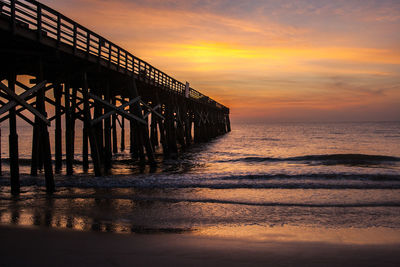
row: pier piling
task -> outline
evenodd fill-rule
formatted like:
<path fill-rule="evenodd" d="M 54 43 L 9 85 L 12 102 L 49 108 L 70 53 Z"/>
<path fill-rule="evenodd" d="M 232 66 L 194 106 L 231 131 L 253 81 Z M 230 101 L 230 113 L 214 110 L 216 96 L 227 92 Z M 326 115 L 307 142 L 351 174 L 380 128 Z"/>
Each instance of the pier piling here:
<path fill-rule="evenodd" d="M 63 173 L 63 166 L 66 175 L 74 175 L 76 136 L 82 134 L 82 169 L 87 172 L 90 166 L 89 155 L 95 176 L 102 176 L 112 169 L 113 156 L 129 147 L 132 160 L 142 165 L 149 164 L 153 166 L 157 162 L 155 152 L 161 146 L 164 159 L 176 155 L 195 143 L 204 142 L 230 131 L 229 109 L 192 88 L 187 83 L 183 84 L 113 43 L 45 5 L 33 0 L 2 1 L 3 8 L 0 13 L 0 54 L 2 61 L 0 68 L 0 123 L 9 120 L 9 153 L 11 188 L 11 193 L 16 195 L 20 192 L 17 117 L 32 125 L 32 149 L 30 174 L 36 177 L 43 168 L 47 193 L 55 191 L 54 173 Z M 53 158 L 50 144 L 49 127 L 54 122 L 54 154 Z M 31 14 L 36 20 L 28 20 L 24 14 Z M 1 148 L 0 151 L 0 176 L 4 172 L 1 163 Z M 77 120 L 83 122 L 83 129 L 78 128 L 80 124 Z M 22 94 L 16 93 L 16 85 L 18 90 L 24 90 Z M 33 87 L 22 81 L 28 79 Z M 130 137 L 125 141 L 125 134 Z"/>

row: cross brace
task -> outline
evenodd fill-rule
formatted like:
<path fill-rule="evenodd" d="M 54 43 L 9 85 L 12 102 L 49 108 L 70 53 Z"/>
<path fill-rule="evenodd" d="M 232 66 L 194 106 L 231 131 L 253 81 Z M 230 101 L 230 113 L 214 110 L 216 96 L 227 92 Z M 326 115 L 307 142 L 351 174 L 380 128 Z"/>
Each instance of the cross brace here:
<path fill-rule="evenodd" d="M 147 125 L 147 122 L 144 120 L 134 115 L 123 110 L 124 109 L 120 107 L 116 107 L 116 106 L 109 103 L 108 102 L 103 100 L 95 95 L 89 93 L 89 96 L 93 99 L 112 109 L 117 113 L 126 118 L 131 120 L 135 120 L 143 124 Z M 92 120 L 91 125 L 93 125 L 93 121 Z M 102 121 L 100 120 L 95 123 Z M 139 99 L 135 101 L 136 103 Z M 132 101 L 135 100 L 134 98 Z M 105 113 L 103 116 L 106 115 Z"/>
<path fill-rule="evenodd" d="M 0 89 L 1 89 L 6 92 L 11 99 L 13 99 L 13 101 L 11 101 L 1 108 L 0 109 L 0 115 L 6 112 L 10 109 L 19 104 L 26 108 L 27 109 L 34 115 L 44 122 L 48 125 L 50 125 L 50 121 L 41 113 L 25 101 L 25 97 L 26 98 L 31 94 L 41 89 L 45 86 L 46 82 L 47 81 L 43 81 L 43 82 L 31 88 L 30 90 L 26 91 L 20 95 L 18 95 L 14 92 L 11 90 L 1 82 L 0 83 Z"/>
<path fill-rule="evenodd" d="M 155 110 L 161 108 L 161 105 L 159 104 L 154 107 L 153 108 L 142 101 L 140 101 L 142 104 L 144 106 L 150 111 L 144 115 L 144 118 L 147 118 L 148 117 L 150 113 L 152 113 L 156 115 L 163 120 L 165 120 L 165 117 L 160 114 Z"/>

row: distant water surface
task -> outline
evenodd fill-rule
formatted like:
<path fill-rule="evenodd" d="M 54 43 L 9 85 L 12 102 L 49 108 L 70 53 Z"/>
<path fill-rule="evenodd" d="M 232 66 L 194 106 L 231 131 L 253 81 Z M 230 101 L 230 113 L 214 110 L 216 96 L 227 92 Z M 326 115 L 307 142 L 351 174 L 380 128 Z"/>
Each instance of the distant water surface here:
<path fill-rule="evenodd" d="M 114 167 L 111 175 L 95 178 L 91 173 L 85 174 L 78 165 L 81 158 L 81 142 L 79 137 L 76 142 L 77 174 L 71 177 L 60 175 L 56 176 L 57 193 L 49 199 L 44 192 L 44 179 L 42 175 L 36 178 L 29 176 L 30 130 L 20 131 L 20 157 L 25 160 L 21 167 L 22 195 L 16 199 L 10 197 L 8 170 L 7 128 L 2 125 L 2 143 L 3 175 L 0 179 L 0 221 L 4 224 L 31 225 L 101 231 L 146 233 L 159 232 L 187 232 L 210 235 L 256 238 L 282 238 L 290 233 L 298 238 L 312 239 L 317 237 L 337 241 L 337 234 L 342 232 L 340 240 L 348 242 L 373 243 L 400 242 L 400 122 L 360 123 L 281 123 L 265 124 L 259 123 L 233 124 L 231 133 L 213 140 L 207 144 L 194 145 L 175 159 L 163 160 L 159 149 L 158 167 L 151 170 L 149 166 L 142 168 L 130 160 L 128 151 L 122 152 L 115 157 Z"/>

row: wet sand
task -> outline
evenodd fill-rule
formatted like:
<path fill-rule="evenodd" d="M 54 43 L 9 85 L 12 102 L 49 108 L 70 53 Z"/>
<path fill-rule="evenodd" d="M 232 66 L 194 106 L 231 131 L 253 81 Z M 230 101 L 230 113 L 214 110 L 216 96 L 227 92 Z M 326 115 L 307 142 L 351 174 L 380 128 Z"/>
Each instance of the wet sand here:
<path fill-rule="evenodd" d="M 37 227 L 26 228 L 7 226 L 0 226 L 0 266 L 106 266 L 400 266 L 400 244 L 376 245 L 356 245 L 316 242 L 297 242 L 259 241 L 201 236 L 190 234 L 126 234 L 83 232 L 78 231 L 49 229 Z"/>

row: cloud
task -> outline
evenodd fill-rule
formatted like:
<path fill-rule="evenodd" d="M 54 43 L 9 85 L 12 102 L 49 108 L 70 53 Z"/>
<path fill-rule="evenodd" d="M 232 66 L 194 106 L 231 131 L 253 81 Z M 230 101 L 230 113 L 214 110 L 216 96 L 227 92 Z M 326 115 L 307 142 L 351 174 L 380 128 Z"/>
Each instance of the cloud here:
<path fill-rule="evenodd" d="M 361 118 L 364 111 L 366 118 L 373 113 L 387 119 L 388 110 L 394 111 L 394 103 L 400 103 L 400 35 L 396 33 L 400 27 L 400 2 L 387 0 L 380 1 L 340 0 L 336 1 L 318 0 L 280 1 L 264 0 L 242 1 L 237 0 L 171 1 L 152 0 L 144 1 L 120 0 L 113 1 L 97 0 L 76 0 L 66 1 L 44 0 L 48 4 L 104 36 L 181 81 L 189 81 L 194 88 L 231 107 L 233 115 L 239 117 L 266 117 L 287 119 L 291 116 L 310 120 L 322 112 L 325 116 L 339 119 L 345 109 Z M 371 107 L 370 113 L 366 107 Z"/>

